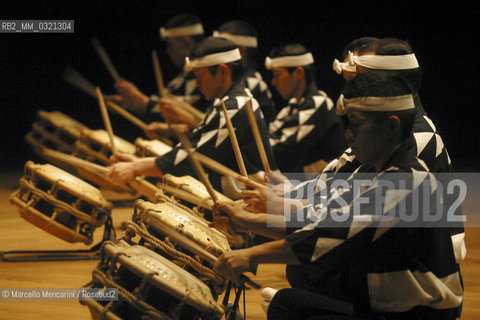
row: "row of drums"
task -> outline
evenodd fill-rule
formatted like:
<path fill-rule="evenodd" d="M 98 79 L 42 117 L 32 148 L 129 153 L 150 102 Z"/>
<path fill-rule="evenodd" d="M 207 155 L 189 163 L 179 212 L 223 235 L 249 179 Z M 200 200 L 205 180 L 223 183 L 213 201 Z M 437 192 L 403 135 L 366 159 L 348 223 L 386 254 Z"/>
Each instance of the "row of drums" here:
<path fill-rule="evenodd" d="M 91 288 L 118 288 L 119 301 L 106 301 L 86 300 L 81 302 L 87 305 L 94 319 L 220 319 L 225 312 L 225 306 L 217 302 L 218 297 L 226 288 L 226 280 L 213 270 L 213 264 L 218 256 L 234 247 L 242 245 L 241 236 L 231 233 L 210 228 L 207 218 L 213 204 L 203 184 L 191 176 L 179 177 L 166 175 L 157 183 L 152 183 L 140 178 L 135 183 L 122 187 L 112 184 L 99 174 L 77 166 L 72 166 L 47 157 L 48 163 L 42 164 L 27 161 L 17 190 L 10 196 L 10 202 L 18 208 L 22 217 L 36 226 L 59 238 L 72 243 L 81 242 L 88 245 L 92 243 L 95 230 L 111 222 L 113 205 L 111 201 L 106 200 L 103 191 L 108 189 L 135 195 L 131 220 L 124 222 L 124 232 L 118 239 L 104 240 L 101 250 L 101 260 L 92 273 L 92 281 L 84 286 Z M 101 165 L 107 165 L 111 152 L 108 136 L 104 130 L 92 130 L 60 112 L 39 111 L 31 132 L 26 135 L 26 140 L 40 156 L 46 148 L 62 152 Z M 171 147 L 159 141 L 152 141 L 138 138 L 133 145 L 119 137 L 115 137 L 118 151 L 142 156 L 159 156 L 169 151 Z M 221 200 L 228 200 L 225 196 L 218 193 Z"/>

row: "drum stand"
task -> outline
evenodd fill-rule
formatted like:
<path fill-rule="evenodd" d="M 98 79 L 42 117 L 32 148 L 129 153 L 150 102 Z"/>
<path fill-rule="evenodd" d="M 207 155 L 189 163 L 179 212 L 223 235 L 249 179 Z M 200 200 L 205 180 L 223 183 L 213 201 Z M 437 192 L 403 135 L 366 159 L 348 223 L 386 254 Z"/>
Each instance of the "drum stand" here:
<path fill-rule="evenodd" d="M 102 246 L 105 241 L 112 240 L 114 241 L 116 237 L 111 217 L 109 217 L 105 223 L 102 241 L 87 250 L 56 250 L 34 251 L 6 251 L 0 252 L 0 260 L 7 262 L 15 262 L 38 261 L 62 261 L 85 260 L 95 260 L 100 259 L 100 251 Z"/>
<path fill-rule="evenodd" d="M 225 318 L 226 320 L 230 320 L 243 319 L 243 318 L 240 313 L 239 308 L 239 301 L 242 294 L 243 292 L 244 296 L 244 301 L 245 299 L 245 286 L 243 285 L 236 290 L 235 291 L 235 299 L 233 305 L 228 303 L 230 292 L 232 288 L 232 282 L 228 281 L 226 290 L 222 304 L 224 305 L 226 311 L 225 312 Z M 244 302 L 244 308 L 245 306 L 245 300 Z M 245 309 L 244 312 L 245 314 Z"/>

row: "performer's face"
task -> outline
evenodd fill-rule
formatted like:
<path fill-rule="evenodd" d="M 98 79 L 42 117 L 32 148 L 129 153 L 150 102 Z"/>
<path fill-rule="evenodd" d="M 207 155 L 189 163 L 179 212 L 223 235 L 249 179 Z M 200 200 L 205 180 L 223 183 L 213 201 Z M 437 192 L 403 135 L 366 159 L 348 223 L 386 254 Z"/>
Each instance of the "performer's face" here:
<path fill-rule="evenodd" d="M 291 99 L 294 95 L 297 83 L 294 76 L 294 72 L 291 74 L 286 68 L 280 67 L 278 68 L 272 68 L 273 77 L 272 78 L 272 84 L 276 89 L 283 99 Z"/>
<path fill-rule="evenodd" d="M 167 47 L 166 51 L 171 61 L 177 68 L 181 69 L 184 65 L 185 59 L 191 49 L 190 42 L 183 37 L 176 38 L 166 38 L 167 43 Z"/>
<path fill-rule="evenodd" d="M 204 67 L 205 68 L 200 68 L 192 69 L 195 75 L 197 80 L 197 85 L 204 96 L 206 100 L 211 100 L 218 97 L 219 93 L 221 90 L 221 86 L 222 78 L 221 80 L 219 69 L 217 69 L 217 73 L 214 75 L 212 75 L 208 68 Z"/>
<path fill-rule="evenodd" d="M 385 134 L 385 127 L 387 120 L 377 124 L 369 112 L 359 112 L 351 109 L 347 111 L 347 116 L 349 121 L 347 129 L 345 132 L 345 137 L 353 152 L 362 165 L 370 165 L 375 164 L 378 160 L 388 148 L 388 134 Z"/>

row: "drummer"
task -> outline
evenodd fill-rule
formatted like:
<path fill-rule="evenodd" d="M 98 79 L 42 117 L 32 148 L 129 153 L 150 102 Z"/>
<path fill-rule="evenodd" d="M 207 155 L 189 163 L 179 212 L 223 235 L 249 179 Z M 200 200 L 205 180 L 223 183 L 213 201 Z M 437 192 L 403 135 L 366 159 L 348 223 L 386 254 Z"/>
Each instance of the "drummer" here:
<path fill-rule="evenodd" d="M 223 23 L 217 30 L 213 32 L 213 36 L 226 38 L 230 40 L 238 46 L 242 57 L 242 63 L 245 69 L 244 74 L 246 86 L 252 93 L 255 98 L 259 103 L 262 110 L 267 127 L 268 127 L 269 123 L 274 120 L 277 113 L 270 89 L 267 84 L 263 79 L 261 74 L 256 69 L 256 59 L 259 45 L 258 37 L 258 33 L 254 26 L 243 20 L 234 20 Z"/>
<path fill-rule="evenodd" d="M 185 71 L 183 67 L 185 58 L 194 46 L 204 38 L 204 31 L 203 26 L 199 18 L 193 14 L 183 13 L 173 17 L 167 22 L 165 26 L 160 28 L 160 35 L 161 39 L 166 41 L 167 45 L 166 51 L 171 61 L 179 71 L 178 75 L 166 85 L 166 89 L 169 93 L 187 100 L 194 97 L 200 98 L 195 101 L 194 106 L 204 111 L 208 103 L 200 97 L 202 97 L 196 86 L 196 81 L 193 73 Z M 160 112 L 160 108 L 158 103 L 159 97 L 155 95 L 148 96 L 139 90 L 132 82 L 123 79 L 118 81 L 115 85 L 120 94 L 108 96 L 104 97 L 118 103 L 133 112 L 142 115 L 149 119 L 163 119 Z M 147 135 L 154 137 L 153 131 L 164 129 L 166 125 L 154 121 L 147 129 Z"/>
<path fill-rule="evenodd" d="M 265 61 L 266 68 L 273 72 L 272 84 L 278 92 L 288 103 L 279 112 L 269 128 L 270 139 L 279 169 L 283 172 L 297 172 L 312 171 L 304 168 L 315 163 L 317 167 L 315 172 L 320 171 L 328 162 L 340 155 L 345 148 L 345 141 L 343 137 L 344 129 L 342 121 L 339 116 L 335 113 L 334 104 L 324 91 L 317 89 L 314 61 L 313 55 L 302 44 L 293 43 L 272 49 L 270 55 Z"/>
<path fill-rule="evenodd" d="M 371 71 L 357 76 L 348 82 L 344 91 L 345 99 L 341 100 L 338 110 L 347 115 L 350 121 L 345 135 L 360 164 L 358 171 L 364 180 L 370 172 L 374 178 L 390 180 L 395 199 L 377 198 L 382 194 L 378 183 L 373 184 L 357 195 L 351 185 L 356 183 L 354 174 L 348 177 L 332 174 L 325 182 L 325 193 L 315 189 L 315 205 L 298 210 L 303 214 L 307 213 L 311 223 L 280 240 L 223 254 L 215 265 L 215 269 L 230 279 L 237 280 L 241 272 L 254 271 L 259 263 L 279 263 L 300 264 L 311 267 L 311 281 L 307 290 L 294 288 L 281 290 L 273 298 L 268 309 L 268 319 L 314 319 L 326 318 L 345 319 L 455 319 L 457 308 L 462 304 L 463 292 L 448 228 L 419 227 L 402 220 L 402 205 L 411 201 L 416 196 L 437 197 L 435 191 L 424 193 L 424 185 L 436 185 L 433 175 L 417 174 L 428 170 L 423 162 L 408 150 L 413 141 L 412 129 L 415 118 L 415 104 L 411 90 L 399 75 Z M 238 230 L 269 232 L 272 237 L 281 238 L 281 223 L 277 228 L 265 227 L 264 215 L 248 213 L 237 203 L 217 203 L 218 208 L 229 214 L 231 222 L 237 225 Z M 382 216 L 394 214 L 394 219 L 389 223 L 380 225 L 374 216 L 378 208 Z M 339 189 L 330 189 L 339 179 L 347 182 Z M 430 214 L 439 209 L 430 206 L 431 212 L 422 212 Z M 217 223 L 224 221 L 226 217 L 217 217 Z M 402 173 L 400 184 L 397 173 Z M 316 188 L 324 188 L 318 182 Z M 415 180 L 405 180 L 408 176 Z M 319 176 L 319 180 L 328 176 Z"/>
<path fill-rule="evenodd" d="M 252 105 L 270 164 L 272 170 L 276 169 L 272 151 L 268 140 L 268 132 L 257 101 L 254 98 L 245 99 L 252 94 L 245 87 L 243 79 L 243 69 L 240 52 L 236 45 L 229 40 L 222 38 L 209 37 L 203 40 L 194 47 L 186 61 L 186 67 L 192 70 L 197 79 L 197 83 L 201 92 L 207 100 L 213 101 L 208 108 L 203 120 L 190 134 L 190 139 L 195 150 L 225 165 L 233 170 L 238 171 L 238 167 L 233 149 L 229 138 L 221 103 L 225 104 L 236 134 L 248 174 L 255 174 L 260 172 L 263 167 L 249 123 L 245 105 L 247 101 L 251 99 Z M 179 144 L 171 151 L 161 157 L 137 158 L 118 153 L 111 158 L 113 163 L 109 168 L 108 177 L 118 182 L 124 183 L 132 180 L 138 175 L 153 176 L 162 176 L 165 172 L 178 176 L 194 174 L 182 145 Z M 218 190 L 222 189 L 222 176 L 211 171 L 209 176 L 214 187 Z"/>

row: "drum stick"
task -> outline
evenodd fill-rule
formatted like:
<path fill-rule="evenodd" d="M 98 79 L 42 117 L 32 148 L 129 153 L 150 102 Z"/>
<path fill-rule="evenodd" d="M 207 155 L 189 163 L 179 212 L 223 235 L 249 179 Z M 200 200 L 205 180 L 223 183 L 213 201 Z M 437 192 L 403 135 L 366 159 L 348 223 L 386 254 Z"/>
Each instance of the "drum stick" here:
<path fill-rule="evenodd" d="M 107 101 L 106 104 L 108 108 L 116 112 L 132 123 L 134 125 L 146 132 L 147 128 L 147 124 L 126 110 L 125 109 L 110 101 Z M 159 140 L 170 146 L 174 145 L 173 144 L 168 138 L 158 137 Z"/>
<path fill-rule="evenodd" d="M 91 96 L 96 97 L 96 91 L 95 86 L 94 86 L 82 75 L 71 67 L 67 67 L 64 72 L 62 76 L 63 79 L 68 83 L 76 87 Z"/>
<path fill-rule="evenodd" d="M 225 176 L 229 176 L 235 179 L 235 178 L 239 176 L 240 174 L 234 171 L 220 163 L 204 155 L 197 152 L 193 152 L 193 157 L 197 158 L 203 165 L 211 169 L 216 172 Z"/>
<path fill-rule="evenodd" d="M 187 153 L 191 161 L 193 167 L 196 173 L 200 180 L 205 186 L 212 200 L 215 202 L 219 199 L 218 198 L 212 185 L 208 177 L 199 161 L 193 156 L 192 147 L 191 143 L 187 137 L 183 132 L 175 131 L 178 137 L 182 144 L 184 149 Z"/>
<path fill-rule="evenodd" d="M 267 174 L 271 172 L 271 169 L 268 160 L 263 142 L 260 133 L 258 126 L 258 124 L 252 108 L 251 99 L 248 99 L 245 106 L 254 138 L 255 140 L 264 169 Z"/>
<path fill-rule="evenodd" d="M 91 96 L 97 98 L 96 89 L 94 85 L 92 84 L 84 77 L 78 72 L 72 68 L 68 67 L 64 72 L 62 76 L 65 81 Z M 122 116 L 136 126 L 142 130 L 146 132 L 147 124 L 123 108 L 111 101 L 107 101 L 106 104 L 108 108 L 116 112 Z M 167 144 L 171 146 L 172 142 L 164 138 L 160 138 L 160 140 Z"/>
<path fill-rule="evenodd" d="M 145 131 L 147 130 L 147 124 L 123 108 L 114 103 L 110 101 L 106 101 L 108 102 L 106 103 L 107 107 L 116 112 L 122 116 L 136 126 L 142 130 Z M 170 146 L 174 145 L 173 144 L 168 138 L 158 137 L 159 140 Z"/>
<path fill-rule="evenodd" d="M 160 97 L 165 97 L 165 89 L 163 79 L 159 62 L 157 53 L 154 49 L 152 52 L 152 58 L 154 66 L 154 70 L 155 72 L 156 78 L 159 94 Z"/>
<path fill-rule="evenodd" d="M 108 178 L 107 177 L 108 168 L 86 160 L 76 157 L 72 155 L 61 152 L 47 148 L 44 148 L 42 152 L 45 157 L 49 157 L 67 164 L 71 165 L 76 168 L 85 170 L 99 176 L 115 186 L 117 188 L 126 192 L 132 193 L 132 189 L 127 186 L 118 183 Z M 156 196 L 152 198 L 148 198 L 152 201 L 156 201 Z M 147 196 L 148 194 L 141 193 Z"/>
<path fill-rule="evenodd" d="M 186 152 L 187 152 L 197 174 L 202 182 L 205 186 L 210 196 L 215 203 L 218 199 L 212 186 L 203 168 L 197 159 L 193 156 L 191 151 L 192 147 L 190 142 L 183 132 L 177 132 L 177 134 Z M 257 283 L 246 276 L 241 274 L 239 278 L 243 282 L 248 284 L 254 288 L 259 289 L 261 286 Z M 217 261 L 216 257 L 213 262 L 213 263 Z"/>
<path fill-rule="evenodd" d="M 75 167 L 79 167 L 91 169 L 89 170 L 105 175 L 108 169 L 105 167 L 97 164 L 77 157 L 61 152 L 48 148 L 44 148 L 42 152 L 44 156 L 52 158 L 71 165 Z"/>
<path fill-rule="evenodd" d="M 228 113 L 225 105 L 222 101 L 222 106 L 230 139 L 234 152 L 240 171 L 241 175 L 247 177 L 248 175 L 243 159 L 238 142 L 235 132 L 234 128 L 228 115 Z"/>
<path fill-rule="evenodd" d="M 115 145 L 113 132 L 108 114 L 103 96 L 101 92 L 99 87 L 97 87 L 96 90 L 100 106 L 102 116 L 105 126 L 107 132 L 110 140 L 112 152 L 114 154 L 118 153 Z"/>
<path fill-rule="evenodd" d="M 78 72 L 72 68 L 68 68 L 64 71 L 63 78 L 65 81 L 83 91 L 89 95 L 93 97 L 97 98 L 96 87 L 92 84 Z M 119 114 L 144 131 L 148 125 L 142 121 L 123 108 L 114 103 L 110 101 L 107 101 L 107 106 L 111 109 Z"/>
<path fill-rule="evenodd" d="M 194 107 L 187 103 L 183 101 L 179 100 L 175 97 L 171 95 L 168 95 L 165 89 L 162 75 L 159 61 L 157 53 L 154 49 L 152 52 L 152 57 L 157 83 L 160 98 L 161 97 L 165 97 L 169 96 L 175 100 L 176 104 L 181 108 L 185 110 L 193 115 L 196 121 L 200 122 L 204 118 L 204 114 Z"/>
<path fill-rule="evenodd" d="M 93 38 L 92 40 L 92 44 L 94 47 L 97 53 L 100 57 L 108 70 L 115 81 L 116 82 L 121 79 L 118 73 L 114 67 L 112 63 L 105 50 L 98 39 L 99 38 Z"/>
<path fill-rule="evenodd" d="M 147 127 L 147 124 L 127 111 L 125 109 L 110 101 L 107 101 L 106 104 L 110 109 L 116 112 L 135 125 L 141 129 L 145 131 Z"/>
<path fill-rule="evenodd" d="M 162 74 L 161 73 L 160 66 L 156 52 L 153 49 L 152 54 L 152 58 L 154 66 L 154 70 L 160 98 L 165 97 L 165 91 Z M 167 124 L 169 129 L 172 130 L 172 125 L 171 120 L 167 118 L 166 121 Z"/>

